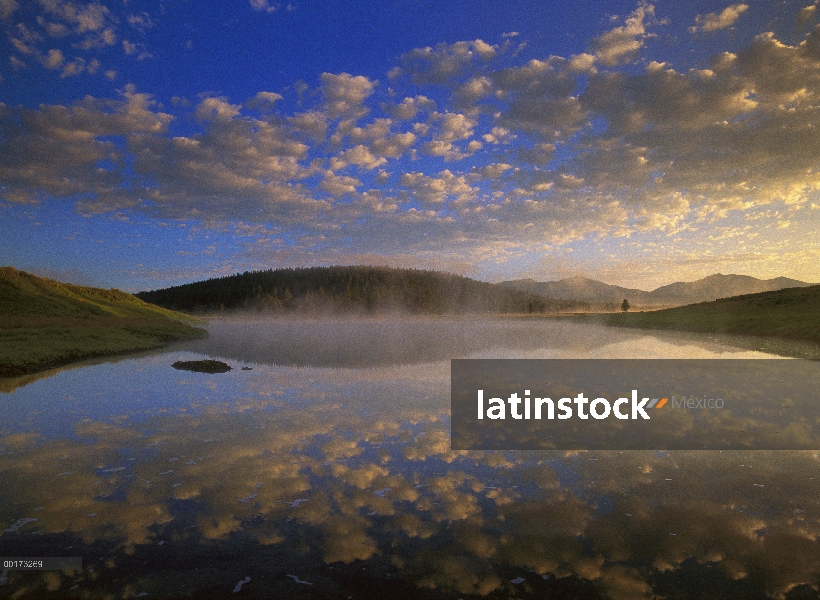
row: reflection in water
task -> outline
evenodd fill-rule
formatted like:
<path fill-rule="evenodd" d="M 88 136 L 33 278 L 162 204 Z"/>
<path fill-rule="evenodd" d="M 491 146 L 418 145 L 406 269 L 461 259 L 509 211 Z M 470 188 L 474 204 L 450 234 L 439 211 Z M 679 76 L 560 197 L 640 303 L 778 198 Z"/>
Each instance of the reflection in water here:
<path fill-rule="evenodd" d="M 756 358 L 773 355 L 809 358 L 820 356 L 816 344 L 747 336 L 670 332 L 650 332 L 625 328 L 613 328 L 591 323 L 582 323 L 567 317 L 547 318 L 535 316 L 488 319 L 435 317 L 396 319 L 342 320 L 255 320 L 220 319 L 210 322 L 208 339 L 183 342 L 177 348 L 233 360 L 268 365 L 354 368 L 423 363 L 462 357 L 525 358 Z"/>
<path fill-rule="evenodd" d="M 817 452 L 452 452 L 449 437 L 449 358 L 460 356 L 505 357 L 596 356 L 751 357 L 722 347 L 588 326 L 543 322 L 530 331 L 528 321 L 477 322 L 422 320 L 397 324 L 393 343 L 374 343 L 375 364 L 363 365 L 365 347 L 348 340 L 335 346 L 343 363 L 361 368 L 325 368 L 334 356 L 314 349 L 321 327 L 277 324 L 276 345 L 263 346 L 264 335 L 250 338 L 246 349 L 214 334 L 214 349 L 185 350 L 67 371 L 2 396 L 5 411 L 0 432 L 0 556 L 83 556 L 83 572 L 10 572 L 0 594 L 24 598 L 71 597 L 227 597 L 242 582 L 236 597 L 463 597 L 473 594 L 493 597 L 680 598 L 815 597 L 820 569 L 820 467 Z M 174 371 L 171 362 L 196 358 L 219 358 L 254 364 L 254 370 L 211 375 Z M 377 340 L 380 325 L 372 324 L 364 339 Z M 411 358 L 403 364 L 395 346 L 407 348 Z M 423 343 L 431 344 L 431 354 L 424 362 Z M 257 347 L 258 359 L 244 352 Z"/>

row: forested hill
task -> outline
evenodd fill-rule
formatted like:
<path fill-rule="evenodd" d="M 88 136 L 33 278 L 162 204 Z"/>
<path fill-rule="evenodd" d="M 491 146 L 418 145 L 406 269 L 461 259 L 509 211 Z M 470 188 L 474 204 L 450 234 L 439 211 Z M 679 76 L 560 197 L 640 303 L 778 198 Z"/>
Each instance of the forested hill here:
<path fill-rule="evenodd" d="M 309 314 L 365 314 L 397 311 L 415 314 L 506 313 L 537 313 L 582 310 L 582 303 L 571 301 L 557 301 L 535 294 L 440 272 L 380 267 L 337 266 L 255 271 L 152 291 L 141 292 L 135 295 L 145 301 L 170 309 L 196 313 L 229 311 L 294 312 Z"/>

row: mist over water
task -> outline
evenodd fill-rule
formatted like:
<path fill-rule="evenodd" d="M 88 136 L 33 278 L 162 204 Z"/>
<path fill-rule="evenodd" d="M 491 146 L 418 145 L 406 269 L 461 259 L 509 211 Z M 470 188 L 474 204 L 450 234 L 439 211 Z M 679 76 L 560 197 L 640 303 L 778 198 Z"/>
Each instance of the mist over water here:
<path fill-rule="evenodd" d="M 731 338 L 657 334 L 544 318 L 402 318 L 335 321 L 215 320 L 208 325 L 211 338 L 130 359 L 66 370 L 0 395 L 0 554 L 4 556 L 83 555 L 83 572 L 8 572 L 0 597 L 231 597 L 240 581 L 243 597 L 401 598 L 542 597 L 633 598 L 637 597 L 816 598 L 820 558 L 820 466 L 817 452 L 452 451 L 449 436 L 449 360 L 457 358 L 772 358 Z M 234 367 L 229 373 L 213 375 L 173 370 L 173 361 L 218 358 Z"/>
<path fill-rule="evenodd" d="M 718 339 L 688 334 L 664 334 L 661 338 L 641 331 L 613 328 L 595 324 L 580 324 L 565 318 L 509 317 L 486 319 L 471 317 L 401 317 L 389 318 L 295 320 L 242 318 L 214 319 L 208 324 L 209 338 L 187 342 L 179 348 L 241 362 L 272 365 L 351 368 L 426 363 L 467 357 L 526 358 L 703 358 L 729 357 L 738 358 L 763 357 L 767 354 L 736 347 L 731 338 Z"/>

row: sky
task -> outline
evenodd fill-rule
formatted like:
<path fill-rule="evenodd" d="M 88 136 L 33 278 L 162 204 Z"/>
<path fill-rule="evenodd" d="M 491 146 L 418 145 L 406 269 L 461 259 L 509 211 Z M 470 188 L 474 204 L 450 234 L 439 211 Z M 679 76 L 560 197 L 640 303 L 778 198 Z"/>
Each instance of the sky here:
<path fill-rule="evenodd" d="M 690 281 L 719 272 L 820 282 L 820 13 L 815 0 L 659 1 L 323 0 L 163 0 L 0 0 L 0 264 L 71 282 L 138 292 L 251 270 L 322 265 L 379 265 L 441 270 L 491 282 L 529 277 L 541 282 L 579 275 L 647 291 L 675 281 Z"/>

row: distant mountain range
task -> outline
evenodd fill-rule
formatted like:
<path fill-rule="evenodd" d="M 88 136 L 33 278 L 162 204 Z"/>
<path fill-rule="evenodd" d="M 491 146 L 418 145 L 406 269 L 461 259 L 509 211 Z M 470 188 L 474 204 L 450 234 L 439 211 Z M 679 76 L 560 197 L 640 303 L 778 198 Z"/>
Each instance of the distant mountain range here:
<path fill-rule="evenodd" d="M 740 295 L 780 290 L 785 288 L 806 287 L 814 284 L 783 277 L 765 280 L 743 275 L 731 275 L 715 274 L 693 282 L 678 282 L 663 286 L 651 291 L 620 287 L 584 277 L 573 277 L 556 281 L 538 282 L 531 279 L 525 279 L 502 282 L 500 285 L 514 289 L 522 290 L 560 300 L 570 300 L 594 303 L 620 303 L 626 298 L 632 307 L 669 307 L 709 301 Z"/>

